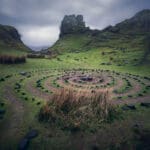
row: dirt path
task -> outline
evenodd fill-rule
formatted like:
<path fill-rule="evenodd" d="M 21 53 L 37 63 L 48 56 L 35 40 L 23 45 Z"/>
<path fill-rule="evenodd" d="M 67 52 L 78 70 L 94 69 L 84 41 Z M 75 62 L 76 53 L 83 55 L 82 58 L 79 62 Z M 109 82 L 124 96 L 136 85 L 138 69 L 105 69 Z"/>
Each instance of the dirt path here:
<path fill-rule="evenodd" d="M 146 96 L 134 98 L 130 98 L 123 100 L 112 100 L 112 103 L 117 105 L 130 104 L 137 104 L 143 102 L 145 102 L 148 103 L 146 102 L 150 103 L 150 95 L 148 95 Z"/>
<path fill-rule="evenodd" d="M 1 133 L 2 131 L 1 136 L 1 140 L 0 140 L 1 142 L 5 141 L 5 142 L 9 139 L 13 140 L 13 139 L 17 140 L 15 139 L 20 139 L 20 134 L 22 127 L 23 123 L 24 119 L 23 121 L 25 111 L 24 110 L 24 106 L 22 102 L 21 104 L 21 102 L 15 95 L 15 93 L 13 93 L 12 87 L 11 87 L 7 85 L 8 86 L 5 86 L 3 90 L 4 92 L 4 97 L 8 102 L 9 100 L 10 106 L 10 107 L 9 111 L 11 112 L 9 117 L 4 121 L 4 125 L 2 126 Z"/>
<path fill-rule="evenodd" d="M 36 96 L 42 99 L 47 101 L 48 99 L 49 101 L 50 93 L 47 93 L 33 86 L 34 84 L 34 80 L 31 81 L 28 81 L 26 85 L 25 86 L 26 91 L 32 94 L 34 95 L 32 96 Z"/>

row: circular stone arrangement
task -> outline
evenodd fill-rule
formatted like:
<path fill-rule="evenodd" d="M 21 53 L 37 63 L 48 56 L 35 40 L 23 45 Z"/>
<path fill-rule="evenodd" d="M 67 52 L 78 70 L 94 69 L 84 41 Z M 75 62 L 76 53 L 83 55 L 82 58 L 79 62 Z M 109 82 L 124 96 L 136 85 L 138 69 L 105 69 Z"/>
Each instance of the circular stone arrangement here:
<path fill-rule="evenodd" d="M 104 90 L 108 90 L 110 93 L 111 97 L 114 101 L 115 102 L 119 102 L 123 103 L 130 102 L 147 101 L 150 97 L 150 78 L 148 77 L 143 77 L 136 75 L 125 73 L 125 74 L 113 71 L 105 70 L 83 70 L 63 71 L 59 71 L 55 70 L 57 71 L 45 71 L 32 73 L 31 77 L 26 81 L 25 85 L 25 89 L 27 93 L 31 93 L 34 97 L 37 97 L 43 100 L 48 100 L 51 95 L 52 94 L 58 91 L 62 88 L 70 89 L 74 91 L 86 92 L 90 93 L 99 92 Z"/>
<path fill-rule="evenodd" d="M 19 98 L 28 102 L 30 101 L 35 104 L 38 105 L 42 104 L 43 102 L 48 101 L 53 93 L 60 91 L 62 88 L 74 90 L 72 91 L 76 92 L 89 93 L 100 92 L 106 90 L 108 90 L 114 103 L 120 104 L 126 103 L 149 102 L 150 96 L 150 78 L 148 77 L 144 77 L 127 73 L 123 73 L 107 70 L 69 70 L 65 71 L 59 70 L 34 70 L 36 71 L 28 72 L 25 74 L 14 74 L 10 79 L 5 81 L 0 81 L 5 83 L 6 81 L 11 79 L 13 82 L 12 90 L 14 90 L 16 94 Z"/>

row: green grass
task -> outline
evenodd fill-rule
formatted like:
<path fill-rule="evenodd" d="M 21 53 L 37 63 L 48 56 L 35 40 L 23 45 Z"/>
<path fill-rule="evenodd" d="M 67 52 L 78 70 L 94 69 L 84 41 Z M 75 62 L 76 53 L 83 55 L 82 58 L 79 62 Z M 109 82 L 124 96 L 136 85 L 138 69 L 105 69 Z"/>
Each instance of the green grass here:
<path fill-rule="evenodd" d="M 86 69 L 101 69 L 114 71 L 124 73 L 129 73 L 142 76 L 150 77 L 150 65 L 135 65 L 136 63 L 133 59 L 140 59 L 143 52 L 138 50 L 134 51 L 126 51 L 125 53 L 121 51 L 108 48 L 97 48 L 86 51 L 84 50 L 79 53 L 77 52 L 65 52 L 57 57 L 60 59 L 55 58 L 51 59 L 27 59 L 27 62 L 24 64 L 0 65 L 0 78 L 4 78 L 5 81 L 0 82 L 0 95 L 2 99 L 5 103 L 6 114 L 5 114 L 3 122 L 0 127 L 4 127 L 0 129 L 5 129 L 5 125 L 7 125 L 11 118 L 12 109 L 11 102 L 3 99 L 3 87 L 10 85 L 9 86 L 13 87 L 15 95 L 24 106 L 24 110 L 25 112 L 23 122 L 21 129 L 16 136 L 19 139 L 13 140 L 9 139 L 3 142 L 3 146 L 5 145 L 7 148 L 7 143 L 11 143 L 9 148 L 16 148 L 19 140 L 23 137 L 30 128 L 30 127 L 38 129 L 40 133 L 38 137 L 33 140 L 30 144 L 29 149 L 37 149 L 37 147 L 40 149 L 48 149 L 48 146 L 54 149 L 68 149 L 73 148 L 67 145 L 68 141 L 72 142 L 74 141 L 80 142 L 81 138 L 74 138 L 75 135 L 73 135 L 70 133 L 62 131 L 57 128 L 51 128 L 46 124 L 40 124 L 37 120 L 37 115 L 39 111 L 41 106 L 45 103 L 42 99 L 37 96 L 33 96 L 32 93 L 27 92 L 27 88 L 25 85 L 32 80 L 32 74 L 36 76 L 34 78 L 35 82 L 39 79 L 43 79 L 41 82 L 42 86 L 45 81 L 44 76 L 50 75 L 43 72 L 47 70 L 53 75 L 54 80 L 50 81 L 57 87 L 55 80 L 58 74 L 63 70 Z M 119 139 L 122 135 L 115 125 L 119 125 L 117 126 L 123 130 L 127 123 L 128 125 L 126 131 L 132 130 L 132 127 L 129 125 L 133 125 L 137 122 L 143 123 L 144 128 L 150 129 L 150 127 L 148 119 L 149 109 L 145 109 L 138 106 L 138 110 L 134 111 L 135 112 L 129 111 L 124 113 L 123 116 L 124 116 L 123 120 L 116 120 L 111 124 L 101 124 L 99 132 L 103 132 L 103 135 L 109 136 L 107 130 L 108 131 L 114 131 L 114 132 L 108 132 L 111 134 L 110 137 L 113 138 L 116 131 L 117 136 L 115 139 L 115 143 L 119 145 L 125 140 Z M 84 133 L 83 138 L 86 143 L 92 143 L 92 137 L 100 135 L 93 133 L 95 129 L 95 125 L 91 123 L 93 130 L 89 133 Z M 31 78 L 27 78 L 18 74 L 23 71 L 31 72 Z M 82 44 L 80 40 L 76 43 L 72 43 L 68 42 L 78 49 Z M 16 83 L 19 83 L 21 86 L 18 93 L 14 88 Z M 133 141 L 127 135 L 125 132 L 123 132 L 127 141 Z M 20 55 L 22 52 L 17 51 L 13 50 L 12 54 Z M 14 76 L 5 79 L 5 76 L 11 74 Z M 103 63 L 107 63 L 109 62 L 112 64 L 110 65 L 100 65 Z M 128 63 L 124 63 L 123 59 L 128 61 Z M 110 57 L 114 58 L 111 62 L 110 61 Z M 105 55 L 102 55 L 102 52 L 105 52 Z M 20 82 L 23 77 L 25 79 Z M 22 93 L 27 93 L 24 95 L 20 94 Z M 37 102 L 41 102 L 40 106 Z M 110 52 L 115 51 L 115 54 Z M 44 92 L 45 88 L 41 91 Z M 118 66 L 119 63 L 122 66 Z M 36 84 L 32 86 L 36 87 Z M 122 127 L 119 127 L 121 123 Z M 108 142 L 108 148 L 110 143 Z M 74 145 L 75 148 L 78 145 Z M 102 141 L 97 141 L 98 143 Z M 76 139 L 80 139 L 79 141 Z M 88 137 L 89 139 L 85 138 Z"/>
<path fill-rule="evenodd" d="M 60 53 L 65 51 L 66 52 L 70 52 L 70 51 L 74 52 L 85 51 L 85 46 L 89 41 L 91 38 L 91 37 L 80 34 L 80 35 L 78 34 L 76 35 L 69 35 L 65 37 L 62 38 L 55 43 L 54 46 L 51 47 L 52 50 L 58 50 Z"/>
<path fill-rule="evenodd" d="M 118 62 L 116 63 L 112 63 L 112 65 L 101 65 L 101 63 L 105 62 L 109 62 L 109 55 L 101 55 L 101 51 L 110 52 L 111 50 L 112 49 L 108 49 L 104 48 L 106 49 L 93 49 L 89 51 L 77 53 L 65 53 L 59 56 L 59 58 L 63 61 L 58 61 L 57 58 L 49 59 L 27 59 L 27 63 L 23 64 L 11 65 L 0 65 L 2 72 L 0 72 L 0 76 L 2 74 L 6 74 L 15 73 L 21 71 L 43 70 L 66 69 L 72 69 L 76 68 L 89 69 L 97 69 L 114 70 L 120 72 L 137 74 L 138 75 L 149 76 L 150 74 L 150 69 L 148 69 L 150 65 L 149 64 L 145 65 L 141 65 L 135 66 L 132 64 L 132 60 L 135 58 L 137 58 L 137 55 L 141 56 L 135 52 L 129 54 L 127 59 L 130 63 L 125 65 L 119 66 L 118 67 Z M 113 57 L 119 60 L 122 56 L 122 60 L 124 56 L 126 59 L 126 54 L 117 51 L 117 54 Z"/>
<path fill-rule="evenodd" d="M 9 48 L 2 48 L 0 51 L 0 55 L 6 55 L 19 56 L 26 55 L 27 53 L 21 50 L 18 50 L 14 48 L 14 49 L 9 50 Z"/>

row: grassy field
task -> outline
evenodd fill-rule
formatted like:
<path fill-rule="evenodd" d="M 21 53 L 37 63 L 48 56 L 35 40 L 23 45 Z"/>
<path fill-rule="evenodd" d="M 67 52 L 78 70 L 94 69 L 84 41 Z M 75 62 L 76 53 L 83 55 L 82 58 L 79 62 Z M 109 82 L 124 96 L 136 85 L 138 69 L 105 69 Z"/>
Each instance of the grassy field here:
<path fill-rule="evenodd" d="M 50 149 L 54 150 L 61 149 L 68 150 L 84 149 L 91 150 L 100 149 L 117 150 L 126 149 L 131 150 L 140 148 L 145 144 L 147 146 L 145 141 L 143 141 L 144 136 L 148 138 L 150 134 L 150 124 L 149 117 L 150 109 L 139 104 L 142 102 L 148 102 L 150 94 L 149 86 L 150 66 L 149 64 L 139 65 L 139 59 L 143 56 L 143 51 L 138 50 L 130 51 L 132 50 L 121 51 L 109 48 L 97 48 L 91 50 L 79 52 L 78 51 L 70 52 L 66 52 L 52 59 L 27 59 L 26 63 L 22 64 L 4 65 L 0 65 L 0 110 L 5 110 L 0 112 L 0 130 L 1 134 L 0 145 L 0 149 L 17 149 L 20 142 L 30 130 L 34 129 L 38 130 L 38 136 L 30 141 L 28 149 Z M 42 106 L 49 100 L 51 95 L 57 91 L 62 87 L 84 90 L 84 88 L 89 92 L 92 90 L 87 87 L 85 83 L 75 82 L 72 73 L 77 72 L 74 76 L 77 81 L 81 74 L 89 74 L 96 78 L 94 84 L 98 91 L 101 84 L 97 81 L 101 78 L 97 75 L 101 74 L 105 82 L 101 86 L 112 89 L 113 86 L 117 87 L 122 86 L 122 97 L 127 97 L 128 90 L 124 90 L 128 84 L 124 81 L 119 81 L 125 77 L 134 85 L 129 88 L 130 93 L 133 94 L 133 100 L 130 98 L 126 98 L 119 100 L 114 99 L 114 103 L 117 103 L 117 107 L 118 117 L 113 117 L 113 121 L 109 122 L 105 121 L 102 123 L 95 123 L 97 118 L 93 118 L 92 123 L 89 119 L 89 127 L 83 126 L 84 130 L 79 131 L 74 133 L 70 131 L 61 129 L 56 123 L 51 125 L 47 122 L 39 122 L 38 118 L 38 114 Z M 122 109 L 125 103 L 132 105 L 137 109 Z M 136 96 L 135 89 L 144 97 Z M 66 75 L 68 79 L 63 82 L 62 75 Z M 112 77 L 114 77 L 115 85 L 111 85 Z M 89 87 L 92 83 L 87 83 Z M 23 54 L 17 52 L 17 55 Z M 21 73 L 25 71 L 25 75 Z M 142 91 L 146 91 L 145 95 Z M 99 70 L 98 74 L 96 70 Z M 63 123 L 67 124 L 67 121 Z M 79 40 L 79 45 L 81 44 Z"/>

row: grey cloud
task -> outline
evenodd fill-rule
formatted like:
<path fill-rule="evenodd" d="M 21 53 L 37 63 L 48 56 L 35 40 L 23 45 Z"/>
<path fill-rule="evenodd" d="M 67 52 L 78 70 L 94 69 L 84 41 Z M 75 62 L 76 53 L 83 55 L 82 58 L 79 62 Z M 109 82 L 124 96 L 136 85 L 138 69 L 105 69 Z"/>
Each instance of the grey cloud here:
<path fill-rule="evenodd" d="M 74 0 L 76 1 L 70 0 L 0 0 L 0 23 L 3 24 L 14 25 L 19 31 L 22 35 L 22 39 L 27 45 L 34 46 L 39 46 L 50 45 L 57 40 L 58 36 L 60 23 L 64 15 L 69 14 L 83 14 L 86 22 L 87 26 L 91 26 L 92 28 L 96 28 L 101 29 L 109 25 L 113 25 L 125 19 L 133 16 L 136 12 L 141 10 L 145 8 L 150 8 L 150 4 L 149 0 Z M 36 35 L 38 35 L 38 40 L 36 39 Z M 49 35 L 45 31 L 50 32 Z M 44 33 L 38 33 L 42 31 Z M 41 35 L 41 41 L 39 40 Z M 45 38 L 44 36 L 45 33 Z"/>

